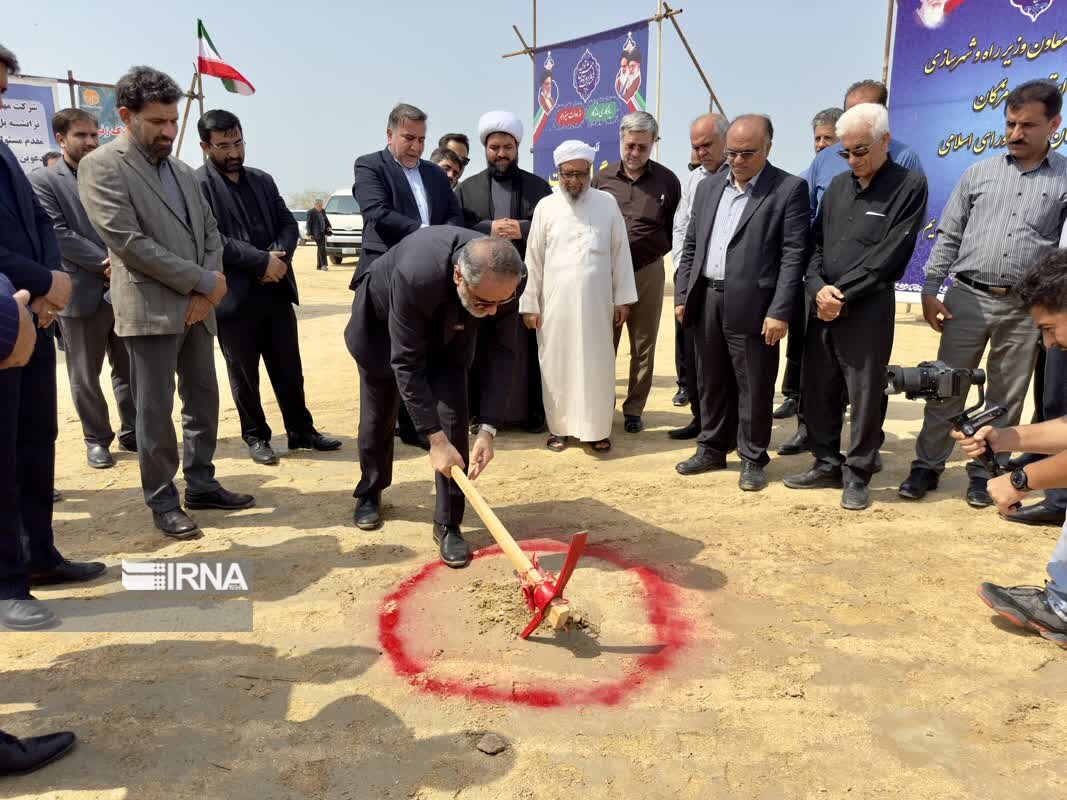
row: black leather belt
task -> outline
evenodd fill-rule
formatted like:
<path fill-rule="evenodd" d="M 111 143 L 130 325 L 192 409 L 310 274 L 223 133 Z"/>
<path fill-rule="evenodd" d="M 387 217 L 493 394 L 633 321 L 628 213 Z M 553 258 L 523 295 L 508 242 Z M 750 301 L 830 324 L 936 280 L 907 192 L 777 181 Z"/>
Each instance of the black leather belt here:
<path fill-rule="evenodd" d="M 708 281 L 708 283 L 710 288 L 715 291 L 724 292 L 725 290 L 725 280 L 718 280 L 712 279 Z"/>
<path fill-rule="evenodd" d="M 997 297 L 1003 297 L 1008 295 L 1012 287 L 992 286 L 970 278 L 963 274 L 955 274 L 953 279 L 978 290 Z"/>

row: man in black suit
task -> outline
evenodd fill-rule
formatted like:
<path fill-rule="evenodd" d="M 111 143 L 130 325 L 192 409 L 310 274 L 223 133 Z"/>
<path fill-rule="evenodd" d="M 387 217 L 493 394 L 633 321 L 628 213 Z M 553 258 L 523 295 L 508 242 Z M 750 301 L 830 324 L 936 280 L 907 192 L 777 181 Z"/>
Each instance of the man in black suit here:
<path fill-rule="evenodd" d="M 364 223 L 361 256 L 349 288 L 354 290 L 359 276 L 378 258 L 414 231 L 429 225 L 464 225 L 463 214 L 447 177 L 438 166 L 421 158 L 425 147 L 427 115 L 417 107 L 402 103 L 392 108 L 387 123 L 387 145 L 385 149 L 359 157 L 355 162 L 353 194 L 359 206 Z M 402 442 L 429 450 L 428 442 L 413 429 L 407 410 L 401 407 L 399 421 L 399 432 Z M 355 356 L 353 333 L 346 328 L 345 338 L 349 351 Z"/>
<path fill-rule="evenodd" d="M 357 499 L 353 520 L 360 529 L 369 530 L 381 525 L 380 497 L 392 480 L 393 436 L 399 402 L 408 406 L 416 431 L 429 438 L 431 462 L 437 473 L 434 536 L 445 564 L 459 568 L 470 562 L 470 551 L 460 532 L 465 498 L 449 477 L 453 464 L 465 469 L 468 459 L 468 374 L 481 324 L 488 316 L 516 314 L 518 285 L 524 274 L 524 264 L 510 241 L 451 226 L 439 226 L 417 231 L 359 275 L 356 281 L 356 297 L 348 330 L 360 377 L 360 412 L 359 439 L 361 478 L 353 494 Z M 482 423 L 470 455 L 469 477 L 476 478 L 494 457 L 495 424 L 506 405 L 514 359 L 516 326 L 492 328 L 493 339 L 481 396 Z"/>
<path fill-rule="evenodd" d="M 115 436 L 110 421 L 108 406 L 100 385 L 100 375 L 106 353 L 111 365 L 112 384 L 121 423 L 118 437 L 120 449 L 136 452 L 135 422 L 136 412 L 131 382 L 131 368 L 126 344 L 116 335 L 113 309 L 106 294 L 109 285 L 110 263 L 107 248 L 89 220 L 78 194 L 77 171 L 82 158 L 99 147 L 98 121 L 83 109 L 66 108 L 53 116 L 53 128 L 64 155 L 53 167 L 36 170 L 29 176 L 39 201 L 53 220 L 65 271 L 72 277 L 73 289 L 71 301 L 58 315 L 58 324 L 66 344 L 66 365 L 73 402 L 81 423 L 89 467 L 100 469 L 112 467 L 115 463 L 108 449 Z"/>
<path fill-rule="evenodd" d="M 15 289 L 28 291 L 39 325 L 33 356 L 24 367 L 0 370 L 0 624 L 12 629 L 43 628 L 55 615 L 29 593 L 31 585 L 85 581 L 104 573 L 105 564 L 67 562 L 55 547 L 52 524 L 55 442 L 58 431 L 54 339 L 46 327 L 54 322 L 56 312 L 68 304 L 73 287 L 69 276 L 60 270 L 61 259 L 51 219 L 41 207 L 14 154 L 6 144 L 0 143 L 0 275 L 5 275 Z M 17 70 L 17 62 L 10 52 L 0 47 L 0 96 L 7 90 L 8 76 Z"/>
<path fill-rule="evenodd" d="M 317 270 L 328 272 L 326 246 L 326 237 L 332 233 L 332 228 L 324 209 L 322 199 L 316 199 L 313 209 L 309 210 L 306 225 L 307 236 L 316 242 L 317 250 Z"/>
<path fill-rule="evenodd" d="M 299 303 L 296 280 L 291 261 L 299 236 L 298 225 L 278 191 L 272 176 L 262 171 L 244 167 L 245 147 L 240 119 L 226 110 L 210 110 L 197 123 L 206 162 L 197 171 L 201 189 L 217 220 L 223 243 L 223 266 L 229 290 L 216 310 L 220 345 L 226 360 L 232 394 L 240 417 L 243 438 L 255 463 L 273 465 L 279 461 L 271 446 L 271 430 L 265 418 L 259 391 L 259 370 L 262 357 L 279 405 L 288 436 L 288 449 L 309 448 L 326 452 L 340 448 L 341 441 L 318 433 L 306 405 L 296 317 L 292 306 Z"/>
<path fill-rule="evenodd" d="M 455 193 L 470 227 L 480 233 L 511 239 L 523 259 L 534 209 L 540 200 L 551 194 L 551 187 L 544 179 L 519 167 L 519 150 L 523 136 L 523 125 L 516 114 L 506 111 L 489 111 L 479 119 L 479 137 L 485 149 L 487 169 L 464 180 Z M 517 325 L 520 345 L 516 353 L 515 372 L 512 378 L 511 402 L 501 422 L 522 423 L 529 431 L 538 432 L 544 428 L 544 408 L 535 329 L 527 330 L 516 315 L 493 320 L 492 325 Z M 481 414 L 477 403 L 480 396 L 479 385 L 486 366 L 490 338 L 480 338 L 471 375 L 471 413 L 477 419 Z"/>
<path fill-rule="evenodd" d="M 697 187 L 676 280 L 676 317 L 693 330 L 702 427 L 695 456 L 676 465 L 677 472 L 687 475 L 726 468 L 726 454 L 737 447 L 743 462 L 738 486 L 744 491 L 759 491 L 767 485 L 764 469 L 771 435 L 774 389 L 779 361 L 779 341 L 786 335 L 806 264 L 808 245 L 809 204 L 806 183 L 767 162 L 774 132 L 770 118 L 760 115 L 742 115 L 731 124 L 726 136 L 726 159 L 731 169 L 708 176 Z"/>
<path fill-rule="evenodd" d="M 804 285 L 811 302 L 813 316 L 808 322 L 803 358 L 803 407 L 815 461 L 809 471 L 783 479 L 790 489 L 843 488 L 841 506 L 848 510 L 864 510 L 870 503 L 868 484 L 876 468 L 885 412 L 885 373 L 894 340 L 895 282 L 901 278 L 915 249 L 918 232 L 924 223 L 928 192 L 925 176 L 896 164 L 889 156 L 889 116 L 884 104 L 864 103 L 851 106 L 835 124 L 850 170 L 834 177 L 822 198 L 814 229 L 814 245 Z M 850 405 L 851 440 L 847 456 L 841 455 L 841 395 L 846 387 Z"/>

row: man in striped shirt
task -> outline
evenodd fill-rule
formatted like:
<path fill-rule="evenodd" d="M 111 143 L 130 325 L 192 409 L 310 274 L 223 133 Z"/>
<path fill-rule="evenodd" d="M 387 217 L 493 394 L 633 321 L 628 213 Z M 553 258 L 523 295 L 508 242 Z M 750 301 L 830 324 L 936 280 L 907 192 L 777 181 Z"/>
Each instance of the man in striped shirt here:
<path fill-rule="evenodd" d="M 948 202 L 938 226 L 938 238 L 927 263 L 922 302 L 924 318 L 941 337 L 937 358 L 957 368 L 977 368 L 988 344 L 987 391 L 990 400 L 1009 409 L 1001 421 L 1005 427 L 1018 424 L 1037 351 L 1034 324 L 1026 310 L 1019 306 L 1012 290 L 1027 268 L 1056 247 L 1067 210 L 1067 159 L 1050 149 L 1049 139 L 1061 126 L 1062 97 L 1057 86 L 1046 79 L 1019 84 L 1005 100 L 1007 152 L 974 164 L 964 174 Z M 963 411 L 965 397 L 927 403 L 910 476 L 899 486 L 900 496 L 917 500 L 936 487 L 953 448 L 951 417 Z M 967 466 L 969 484 L 965 500 L 975 508 L 993 504 L 986 485 L 990 475 L 982 464 L 973 460 Z M 947 275 L 954 277 L 942 303 L 936 296 Z"/>

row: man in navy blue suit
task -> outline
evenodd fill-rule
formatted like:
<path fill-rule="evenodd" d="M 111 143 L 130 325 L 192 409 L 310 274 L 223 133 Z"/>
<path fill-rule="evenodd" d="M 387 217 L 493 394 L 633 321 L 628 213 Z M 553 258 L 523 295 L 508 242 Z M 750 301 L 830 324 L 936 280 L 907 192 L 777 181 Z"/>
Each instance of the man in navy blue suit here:
<path fill-rule="evenodd" d="M 70 277 L 60 270 L 60 255 L 51 219 L 38 201 L 13 152 L 0 142 L 0 271 L 15 289 L 28 291 L 39 326 L 33 356 L 24 367 L 0 370 L 0 624 L 12 629 L 33 629 L 49 624 L 55 615 L 31 595 L 29 586 L 90 580 L 104 572 L 105 564 L 69 562 L 54 547 L 52 523 L 55 441 L 57 434 L 56 360 L 53 336 L 45 329 L 54 322 L 56 312 L 68 303 L 73 286 Z M 6 91 L 9 75 L 17 71 L 17 62 L 10 52 L 0 47 L 0 94 Z"/>
<path fill-rule="evenodd" d="M 355 161 L 353 193 L 364 221 L 361 256 L 349 288 L 355 290 L 357 281 L 373 262 L 413 232 L 431 225 L 449 225 L 464 227 L 463 213 L 446 174 L 433 163 L 421 158 L 426 146 L 427 114 L 413 105 L 400 103 L 391 110 L 387 123 L 387 146 L 382 150 L 361 156 Z M 405 407 L 401 403 L 396 431 L 404 443 L 429 450 L 428 438 L 416 432 Z M 358 345 L 355 328 L 350 320 L 345 332 L 346 344 L 354 359 Z"/>

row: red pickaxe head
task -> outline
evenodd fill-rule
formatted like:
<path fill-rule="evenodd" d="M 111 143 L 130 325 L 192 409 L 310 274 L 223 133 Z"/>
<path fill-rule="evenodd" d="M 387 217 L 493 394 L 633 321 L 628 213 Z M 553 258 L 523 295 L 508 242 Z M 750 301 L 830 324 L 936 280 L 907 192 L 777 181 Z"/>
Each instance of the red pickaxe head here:
<path fill-rule="evenodd" d="M 539 579 L 528 576 L 520 576 L 524 596 L 531 611 L 535 613 L 534 617 L 519 636 L 525 640 L 539 625 L 547 613 L 556 628 L 562 627 L 569 617 L 569 610 L 563 592 L 585 547 L 588 535 L 585 531 L 572 536 L 561 572 L 555 577 L 541 569 L 535 555 L 532 561 Z"/>

